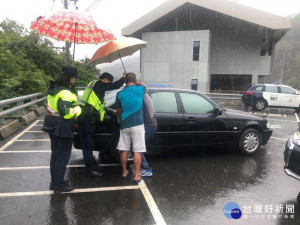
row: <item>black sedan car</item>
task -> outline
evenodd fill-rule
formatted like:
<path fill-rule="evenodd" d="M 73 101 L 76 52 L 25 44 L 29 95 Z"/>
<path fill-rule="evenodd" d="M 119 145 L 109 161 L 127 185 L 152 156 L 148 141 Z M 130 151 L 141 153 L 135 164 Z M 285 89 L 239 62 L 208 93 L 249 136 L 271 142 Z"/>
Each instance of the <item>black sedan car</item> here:
<path fill-rule="evenodd" d="M 166 149 L 171 150 L 200 149 L 206 147 L 212 147 L 216 145 L 234 145 L 242 154 L 251 155 L 258 151 L 261 145 L 266 145 L 273 132 L 267 128 L 267 120 L 263 118 L 240 111 L 228 109 L 223 109 L 205 95 L 195 91 L 182 89 L 149 87 L 146 89 L 153 101 L 158 122 L 158 128 L 152 140 L 147 143 L 147 150 L 149 154 L 160 152 Z M 95 141 L 95 151 L 99 151 L 104 154 L 111 154 L 118 160 L 118 151 L 116 150 L 119 134 L 119 125 L 117 117 L 107 115 L 102 123 L 97 126 Z M 110 108 L 114 108 L 116 93 L 121 90 L 115 90 L 106 95 L 106 106 Z M 74 147 L 80 149 L 80 138 L 77 128 L 75 131 Z"/>
<path fill-rule="evenodd" d="M 298 124 L 298 128 L 294 134 L 290 137 L 286 143 L 284 154 L 284 162 L 285 160 L 284 170 L 286 174 L 296 179 L 300 180 L 300 124 Z M 300 192 L 297 198 L 298 203 L 300 204 Z"/>

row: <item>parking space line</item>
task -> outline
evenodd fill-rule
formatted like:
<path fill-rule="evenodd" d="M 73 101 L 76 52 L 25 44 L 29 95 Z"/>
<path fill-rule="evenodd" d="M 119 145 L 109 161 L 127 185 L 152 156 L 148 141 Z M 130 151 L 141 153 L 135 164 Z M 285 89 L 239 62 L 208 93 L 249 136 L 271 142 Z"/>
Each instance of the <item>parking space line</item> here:
<path fill-rule="evenodd" d="M 50 166 L 33 166 L 29 167 L 0 167 L 0 171 L 15 170 L 26 170 L 43 169 L 50 169 Z M 98 164 L 103 167 L 122 166 L 120 164 L 116 163 L 112 163 L 110 164 Z M 67 168 L 81 168 L 85 167 L 85 165 L 67 165 Z"/>
<path fill-rule="evenodd" d="M 265 113 L 250 112 L 248 113 L 253 114 L 260 116 L 264 116 L 277 117 L 282 117 L 286 118 L 288 116 L 285 114 L 279 114 Z"/>
<path fill-rule="evenodd" d="M 7 148 L 9 146 L 20 137 L 26 132 L 36 125 L 39 121 L 36 121 L 27 128 L 19 134 L 10 140 L 10 141 L 0 148 L 0 152 Z"/>
<path fill-rule="evenodd" d="M 136 185 L 133 185 L 129 186 L 125 186 L 109 187 L 93 188 L 75 189 L 73 191 L 66 193 L 61 193 L 64 194 L 83 193 L 99 192 L 106 191 L 110 191 L 129 190 L 138 190 L 139 188 L 140 187 Z M 50 195 L 54 194 L 54 191 L 36 191 L 34 192 L 16 192 L 4 193 L 0 193 L 0 197 L 12 197 L 29 196 L 46 195 Z"/>
<path fill-rule="evenodd" d="M 283 138 L 271 137 L 272 139 L 283 140 L 287 141 L 289 139 L 287 138 Z"/>
<path fill-rule="evenodd" d="M 15 142 L 30 142 L 45 141 L 50 141 L 50 139 L 17 139 L 19 140 L 15 140 Z"/>
<path fill-rule="evenodd" d="M 295 116 L 298 123 L 300 122 L 298 114 L 295 112 Z"/>
<path fill-rule="evenodd" d="M 272 119 L 269 118 L 266 120 L 270 121 L 268 120 L 274 121 L 278 121 L 287 122 L 291 122 L 295 123 L 298 121 L 286 120 Z"/>
<path fill-rule="evenodd" d="M 26 133 L 46 133 L 43 131 L 26 131 Z"/>
<path fill-rule="evenodd" d="M 160 212 L 160 211 L 157 206 L 151 194 L 144 181 L 143 179 L 139 184 L 139 186 L 141 190 L 149 208 L 155 221 L 157 225 L 165 225 L 166 223 Z"/>
<path fill-rule="evenodd" d="M 22 150 L 18 151 L 4 151 L 0 152 L 0 154 L 11 153 L 49 153 L 52 151 L 50 150 Z M 82 150 L 72 150 L 72 152 L 82 152 Z"/>

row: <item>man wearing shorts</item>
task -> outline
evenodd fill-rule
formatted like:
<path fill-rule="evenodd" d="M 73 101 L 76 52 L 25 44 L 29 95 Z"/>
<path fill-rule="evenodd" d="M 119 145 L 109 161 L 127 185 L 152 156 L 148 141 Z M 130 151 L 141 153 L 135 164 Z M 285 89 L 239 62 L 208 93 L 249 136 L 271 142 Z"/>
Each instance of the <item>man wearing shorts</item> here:
<path fill-rule="evenodd" d="M 122 177 L 126 178 L 131 174 L 127 169 L 127 156 L 132 144 L 132 149 L 134 153 L 134 160 L 135 170 L 134 183 L 137 184 L 141 182 L 142 178 L 140 175 L 141 157 L 141 152 L 146 152 L 145 141 L 145 134 L 143 116 L 143 97 L 146 92 L 146 88 L 142 85 L 136 85 L 136 75 L 133 73 L 127 73 L 125 77 L 125 81 L 126 87 L 116 95 L 116 108 L 121 112 L 120 121 L 120 136 L 117 148 L 120 152 L 120 159 L 122 167 Z"/>

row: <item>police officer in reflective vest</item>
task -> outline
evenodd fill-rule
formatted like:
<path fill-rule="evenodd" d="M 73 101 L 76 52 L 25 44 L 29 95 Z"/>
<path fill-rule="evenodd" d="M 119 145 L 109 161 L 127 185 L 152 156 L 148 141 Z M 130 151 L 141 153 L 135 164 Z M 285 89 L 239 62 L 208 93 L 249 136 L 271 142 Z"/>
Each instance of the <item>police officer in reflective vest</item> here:
<path fill-rule="evenodd" d="M 106 72 L 99 76 L 99 80 L 95 80 L 89 83 L 84 92 L 80 105 L 82 109 L 82 114 L 79 118 L 78 121 L 80 136 L 80 140 L 83 153 L 84 161 L 86 168 L 87 175 L 94 177 L 102 176 L 102 169 L 95 160 L 93 156 L 94 144 L 94 139 L 95 133 L 96 123 L 103 121 L 105 114 L 105 99 L 104 101 L 105 91 L 117 89 L 121 87 L 124 83 L 124 79 L 126 72 L 123 73 L 123 77 L 117 81 L 113 83 L 113 76 Z"/>
<path fill-rule="evenodd" d="M 81 109 L 78 105 L 77 98 L 77 93 L 74 87 L 78 73 L 76 68 L 69 66 L 63 66 L 61 73 L 54 82 L 51 81 L 48 91 L 47 104 L 47 109 L 44 121 L 43 131 L 49 133 L 51 144 L 51 150 L 50 169 L 51 177 L 50 190 L 54 190 L 55 193 L 68 192 L 74 189 L 64 178 L 66 170 L 66 166 L 68 163 L 70 158 L 74 133 L 75 120 L 81 113 Z"/>

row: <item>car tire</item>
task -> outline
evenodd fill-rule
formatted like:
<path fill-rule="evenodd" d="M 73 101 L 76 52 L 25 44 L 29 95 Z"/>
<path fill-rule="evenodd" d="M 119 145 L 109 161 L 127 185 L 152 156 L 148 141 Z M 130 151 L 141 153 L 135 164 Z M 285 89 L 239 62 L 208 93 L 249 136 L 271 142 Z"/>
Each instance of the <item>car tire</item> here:
<path fill-rule="evenodd" d="M 253 128 L 248 128 L 250 129 L 246 129 L 242 134 L 239 140 L 239 149 L 241 154 L 246 155 L 252 155 L 256 153 L 260 148 L 262 142 L 262 138 L 260 132 L 257 130 Z"/>
<path fill-rule="evenodd" d="M 254 104 L 254 107 L 252 107 L 256 110 L 261 111 L 265 109 L 267 105 L 267 102 L 265 100 L 261 99 L 257 100 L 256 100 Z"/>

